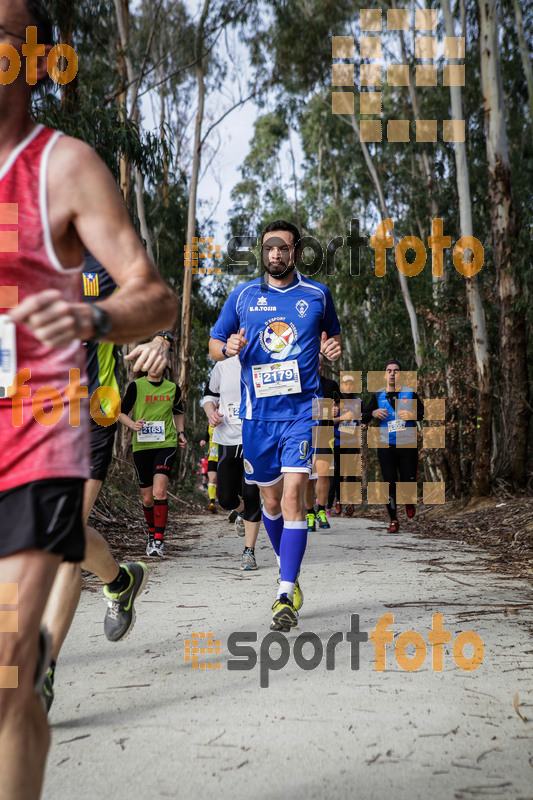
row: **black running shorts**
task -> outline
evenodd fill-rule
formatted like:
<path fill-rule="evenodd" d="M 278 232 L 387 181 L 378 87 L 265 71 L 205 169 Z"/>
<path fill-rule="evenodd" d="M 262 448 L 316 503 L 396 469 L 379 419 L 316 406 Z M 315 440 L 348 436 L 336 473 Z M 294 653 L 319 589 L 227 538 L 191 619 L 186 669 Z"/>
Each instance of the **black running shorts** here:
<path fill-rule="evenodd" d="M 85 541 L 82 517 L 83 494 L 85 481 L 81 479 L 55 478 L 28 483 L 0 493 L 0 559 L 26 549 L 36 549 L 62 555 L 65 561 L 80 562 L 84 559 Z"/>
<path fill-rule="evenodd" d="M 133 459 L 139 483 L 139 488 L 147 488 L 153 485 L 153 479 L 155 474 L 163 474 L 169 477 L 177 454 L 177 448 L 150 448 L 152 449 L 140 450 L 133 453 Z"/>
<path fill-rule="evenodd" d="M 91 449 L 91 479 L 98 480 L 104 482 L 106 478 L 108 469 L 112 458 L 113 448 L 115 435 L 117 428 L 117 423 L 106 427 L 100 425 L 91 419 L 90 443 Z"/>

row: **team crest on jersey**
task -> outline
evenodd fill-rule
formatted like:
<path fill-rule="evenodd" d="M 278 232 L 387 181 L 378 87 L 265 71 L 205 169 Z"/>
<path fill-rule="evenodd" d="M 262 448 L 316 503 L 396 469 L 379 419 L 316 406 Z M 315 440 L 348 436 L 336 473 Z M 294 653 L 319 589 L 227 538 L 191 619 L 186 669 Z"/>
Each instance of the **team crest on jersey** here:
<path fill-rule="evenodd" d="M 86 272 L 82 273 L 83 277 L 83 292 L 85 296 L 99 296 L 99 286 L 98 273 L 93 273 Z"/>
<path fill-rule="evenodd" d="M 265 323 L 265 328 L 259 335 L 261 345 L 264 350 L 269 353 L 271 359 L 282 361 L 295 356 L 301 353 L 301 349 L 296 342 L 298 337 L 297 330 L 293 323 L 288 323 L 282 318 L 274 318 Z"/>
<path fill-rule="evenodd" d="M 253 474 L 254 470 L 254 469 L 251 463 L 246 459 L 244 459 L 243 462 L 245 473 L 249 475 Z"/>
<path fill-rule="evenodd" d="M 300 458 L 300 460 L 304 460 L 308 458 L 309 454 L 309 442 L 306 440 L 302 440 L 299 446 Z"/>
<path fill-rule="evenodd" d="M 296 309 L 300 317 L 303 318 L 308 308 L 308 304 L 305 300 L 301 299 L 296 303 Z"/>

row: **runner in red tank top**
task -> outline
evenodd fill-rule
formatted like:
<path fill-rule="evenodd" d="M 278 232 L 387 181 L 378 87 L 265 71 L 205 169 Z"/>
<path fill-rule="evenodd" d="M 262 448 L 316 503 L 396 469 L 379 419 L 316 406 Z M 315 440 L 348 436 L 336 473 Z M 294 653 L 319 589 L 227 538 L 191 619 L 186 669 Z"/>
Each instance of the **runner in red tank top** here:
<path fill-rule="evenodd" d="M 0 663 L 3 667 L 0 694 L 0 788 L 3 800 L 32 800 L 39 797 L 49 739 L 46 717 L 34 688 L 42 685 L 42 673 L 48 666 L 44 635 L 40 635 L 40 619 L 55 575 L 62 560 L 81 561 L 84 547 L 81 513 L 84 480 L 87 474 L 87 441 L 82 408 L 77 418 L 78 397 L 68 388 L 71 370 L 78 370 L 81 385 L 85 379 L 80 340 L 104 339 L 121 343 L 140 339 L 174 323 L 175 298 L 156 273 L 133 229 L 112 176 L 94 152 L 84 143 L 36 126 L 28 114 L 31 91 L 24 66 L 11 84 L 0 84 L 0 233 L 0 286 L 4 288 L 0 297 L 0 426 L 3 452 L 0 468 L 0 584 L 13 586 L 13 594 L 1 601 L 18 604 L 18 632 L 0 634 Z M 37 42 L 52 42 L 52 27 L 38 1 L 31 4 L 31 16 L 25 0 L 0 0 L 1 41 L 16 49 L 24 65 L 22 50 L 28 25 L 37 25 Z M 120 287 L 110 298 L 90 306 L 81 301 L 80 272 L 85 243 Z M 48 44 L 45 57 L 37 58 L 37 80 L 45 80 Z M 8 58 L 1 57 L 0 71 L 9 68 Z"/>

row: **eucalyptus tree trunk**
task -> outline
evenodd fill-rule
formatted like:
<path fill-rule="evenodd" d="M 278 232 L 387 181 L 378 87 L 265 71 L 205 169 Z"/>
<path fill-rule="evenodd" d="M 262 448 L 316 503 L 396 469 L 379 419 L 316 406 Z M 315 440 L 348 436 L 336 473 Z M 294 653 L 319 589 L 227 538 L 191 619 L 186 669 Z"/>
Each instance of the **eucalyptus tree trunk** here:
<path fill-rule="evenodd" d="M 117 104 L 121 121 L 125 123 L 128 117 L 127 96 L 127 85 L 128 79 L 122 43 L 117 55 L 117 66 L 121 90 L 117 97 Z M 130 213 L 133 213 L 132 195 L 131 165 L 126 155 L 122 154 L 120 158 L 120 188 L 126 205 Z M 123 0 L 119 0 L 120 6 L 120 18 L 117 9 L 117 3 L 115 3 L 115 8 L 117 12 L 117 24 L 123 26 L 125 40 L 127 41 L 129 37 L 129 11 L 127 0 L 125 0 L 126 6 L 123 5 Z M 122 42 L 122 37 L 119 32 L 119 37 Z"/>
<path fill-rule="evenodd" d="M 134 104 L 135 108 L 131 109 L 131 116 L 138 117 L 137 95 L 131 59 L 127 54 L 127 49 L 129 38 L 129 13 L 128 0 L 114 0 L 114 4 L 116 13 L 122 53 L 121 55 L 124 60 L 128 82 L 135 98 Z M 145 211 L 144 200 L 144 182 L 142 174 L 139 168 L 135 166 L 135 189 L 137 213 L 141 235 L 144 240 L 147 252 L 151 260 L 154 261 L 154 256 L 152 247 L 151 236 L 148 228 Z"/>
<path fill-rule="evenodd" d="M 433 166 L 430 160 L 427 150 L 423 145 L 421 146 L 419 163 L 426 186 L 429 213 L 430 215 L 430 230 L 432 220 L 438 217 L 438 206 L 436 198 Z M 410 78 L 408 88 L 415 121 L 421 120 L 421 112 L 419 99 L 415 81 Z M 446 271 L 443 269 L 443 277 L 438 277 L 432 273 L 432 279 L 433 301 L 437 304 L 439 292 L 442 281 L 446 280 Z M 409 61 L 403 31 L 399 31 L 403 63 L 408 65 Z M 393 0 L 392 4 L 393 8 L 397 8 L 396 0 Z"/>
<path fill-rule="evenodd" d="M 411 298 L 406 276 L 398 269 L 398 275 L 401 291 L 409 318 L 417 366 L 420 367 L 422 362 L 421 341 L 416 312 L 413 304 Z M 355 115 L 351 115 L 350 119 L 350 123 L 360 144 L 367 167 L 378 197 L 379 206 L 384 219 L 389 219 L 389 212 L 379 177 L 374 165 L 366 143 L 360 140 L 360 130 Z M 397 233 L 393 231 L 392 233 L 395 247 L 398 245 L 399 239 Z"/>
<path fill-rule="evenodd" d="M 488 494 L 490 486 L 490 466 L 492 415 L 492 383 L 489 346 L 484 309 L 476 276 L 464 278 L 468 309 L 472 331 L 473 347 L 477 374 L 478 396 L 476 451 L 473 475 L 472 494 L 477 495 Z M 459 204 L 461 237 L 473 236 L 472 212 L 468 166 L 465 142 L 454 141 L 457 189 Z M 460 86 L 450 86 L 452 120 L 463 120 L 462 95 Z M 455 36 L 454 25 L 449 0 L 441 0 L 446 36 L 451 37 Z"/>
<path fill-rule="evenodd" d="M 525 485 L 526 475 L 528 428 L 530 413 L 528 402 L 528 382 L 525 313 L 515 307 L 521 296 L 520 282 L 513 270 L 512 246 L 518 235 L 516 216 L 512 198 L 510 166 L 505 125 L 503 97 L 499 55 L 497 0 L 479 0 L 480 19 L 481 79 L 485 114 L 488 172 L 488 186 L 494 258 L 496 267 L 499 304 L 499 351 L 500 357 L 502 430 L 498 469 L 498 475 L 518 486 Z"/>
<path fill-rule="evenodd" d="M 202 55 L 204 36 L 204 29 L 210 5 L 210 0 L 205 0 L 196 32 L 194 43 L 194 57 L 196 61 L 196 71 L 198 94 L 198 104 L 196 116 L 192 167 L 189 186 L 188 213 L 186 240 L 187 245 L 192 249 L 192 240 L 196 231 L 196 218 L 197 190 L 201 160 L 202 140 L 201 132 L 204 113 L 205 92 L 204 73 L 204 61 Z M 185 399 L 189 391 L 190 377 L 190 355 L 192 310 L 191 305 L 192 269 L 185 269 L 183 288 L 178 382 L 181 389 L 182 395 Z"/>
<path fill-rule="evenodd" d="M 530 118 L 532 141 L 533 139 L 533 72 L 531 58 L 530 58 L 528 45 L 525 39 L 523 25 L 522 12 L 519 0 L 513 0 L 513 3 L 517 33 L 522 62 L 527 84 L 529 104 L 529 114 Z"/>

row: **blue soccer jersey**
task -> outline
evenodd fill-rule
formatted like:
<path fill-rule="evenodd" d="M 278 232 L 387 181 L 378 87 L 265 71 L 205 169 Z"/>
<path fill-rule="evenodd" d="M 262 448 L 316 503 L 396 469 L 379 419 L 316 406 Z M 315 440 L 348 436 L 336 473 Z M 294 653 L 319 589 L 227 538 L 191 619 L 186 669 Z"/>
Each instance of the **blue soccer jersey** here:
<path fill-rule="evenodd" d="M 295 272 L 294 280 L 288 287 L 278 288 L 256 279 L 238 287 L 230 294 L 211 332 L 211 337 L 226 342 L 231 335 L 244 328 L 248 344 L 240 353 L 242 369 L 240 418 L 245 419 L 282 421 L 302 417 L 312 418 L 312 403 L 314 398 L 322 396 L 318 367 L 318 358 L 321 334 L 324 330 L 329 337 L 340 333 L 340 326 L 331 295 L 327 287 Z"/>

